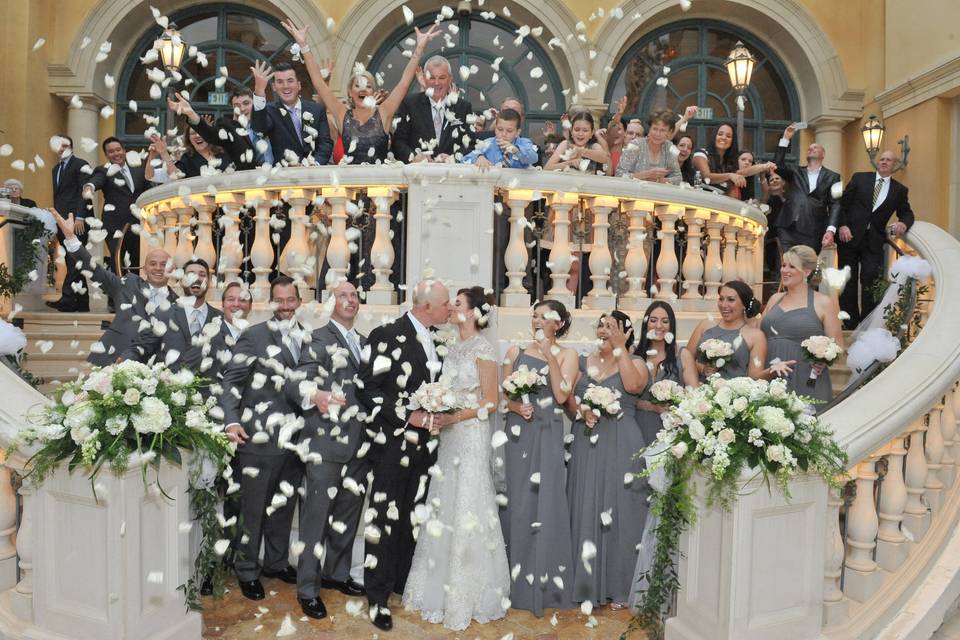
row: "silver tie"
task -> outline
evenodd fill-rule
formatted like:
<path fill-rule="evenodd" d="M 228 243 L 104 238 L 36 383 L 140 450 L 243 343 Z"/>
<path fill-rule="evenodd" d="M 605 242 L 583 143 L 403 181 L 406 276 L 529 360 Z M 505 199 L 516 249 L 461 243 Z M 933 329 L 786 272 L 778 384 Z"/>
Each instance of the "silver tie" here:
<path fill-rule="evenodd" d="M 200 319 L 201 314 L 199 309 L 195 309 L 193 312 L 192 319 L 190 327 L 191 336 L 195 336 L 199 334 L 202 330 L 202 325 Z"/>
<path fill-rule="evenodd" d="M 435 135 L 438 141 L 440 140 L 442 130 L 444 117 L 440 107 L 434 105 L 433 110 L 434 116 L 433 120 L 435 131 Z"/>

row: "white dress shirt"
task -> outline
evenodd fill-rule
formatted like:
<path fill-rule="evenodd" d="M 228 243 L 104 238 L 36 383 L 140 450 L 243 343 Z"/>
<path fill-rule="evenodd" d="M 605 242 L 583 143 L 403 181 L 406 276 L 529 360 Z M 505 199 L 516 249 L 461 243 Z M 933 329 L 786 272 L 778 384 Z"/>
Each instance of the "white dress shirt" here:
<path fill-rule="evenodd" d="M 812 193 L 816 189 L 819 176 L 821 172 L 821 168 L 814 170 L 810 169 L 808 165 L 807 169 L 808 185 L 808 193 Z"/>
<path fill-rule="evenodd" d="M 348 329 L 331 317 L 330 322 L 339 332 L 350 347 L 350 349 L 357 362 L 359 362 L 362 350 L 359 337 L 355 329 L 352 328 Z"/>
<path fill-rule="evenodd" d="M 406 315 L 413 324 L 416 331 L 418 340 L 423 348 L 429 363 L 439 363 L 439 359 L 437 355 L 436 348 L 433 338 L 433 335 L 426 326 L 421 323 L 409 310 Z M 440 371 L 435 365 L 430 368 L 432 379 L 434 371 Z"/>

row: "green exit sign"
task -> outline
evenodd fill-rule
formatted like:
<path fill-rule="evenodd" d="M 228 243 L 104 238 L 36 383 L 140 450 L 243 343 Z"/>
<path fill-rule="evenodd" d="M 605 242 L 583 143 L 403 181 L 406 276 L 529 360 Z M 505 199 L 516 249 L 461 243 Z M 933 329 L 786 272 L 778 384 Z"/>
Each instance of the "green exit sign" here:
<path fill-rule="evenodd" d="M 208 95 L 208 104 L 218 106 L 225 106 L 229 104 L 229 93 L 223 92 L 209 92 Z"/>
<path fill-rule="evenodd" d="M 698 107 L 696 119 L 703 120 L 712 120 L 714 117 L 714 113 L 713 108 L 709 107 Z"/>

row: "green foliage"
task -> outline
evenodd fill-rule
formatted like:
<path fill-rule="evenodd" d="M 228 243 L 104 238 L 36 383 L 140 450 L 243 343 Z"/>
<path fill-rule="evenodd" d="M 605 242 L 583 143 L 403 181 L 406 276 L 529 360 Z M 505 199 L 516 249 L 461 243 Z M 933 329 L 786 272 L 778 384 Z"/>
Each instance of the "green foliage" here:
<path fill-rule="evenodd" d="M 47 232 L 42 222 L 38 219 L 31 218 L 14 236 L 14 248 L 13 255 L 17 257 L 18 265 L 11 271 L 8 265 L 0 262 L 0 297 L 11 298 L 19 294 L 30 281 L 29 275 L 36 267 L 38 259 L 47 251 L 45 239 Z M 38 274 L 38 278 L 47 276 L 45 274 Z"/>

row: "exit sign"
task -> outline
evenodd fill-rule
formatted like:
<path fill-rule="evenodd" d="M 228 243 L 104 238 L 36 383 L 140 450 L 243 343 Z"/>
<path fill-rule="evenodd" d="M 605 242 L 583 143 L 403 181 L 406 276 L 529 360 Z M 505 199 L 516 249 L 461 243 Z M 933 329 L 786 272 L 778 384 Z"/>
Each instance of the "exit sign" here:
<path fill-rule="evenodd" d="M 695 119 L 706 120 L 713 120 L 714 116 L 713 108 L 709 107 L 698 107 L 698 111 Z"/>
<path fill-rule="evenodd" d="M 229 104 L 229 94 L 225 92 L 209 92 L 208 95 L 208 104 L 212 105 L 221 106 L 225 106 Z"/>

